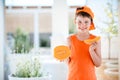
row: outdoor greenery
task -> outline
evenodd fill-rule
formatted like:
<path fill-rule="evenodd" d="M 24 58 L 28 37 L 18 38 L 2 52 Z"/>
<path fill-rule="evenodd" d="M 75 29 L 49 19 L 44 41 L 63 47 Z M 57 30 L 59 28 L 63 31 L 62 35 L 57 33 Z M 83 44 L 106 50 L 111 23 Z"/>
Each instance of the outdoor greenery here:
<path fill-rule="evenodd" d="M 14 36 L 14 48 L 13 46 L 14 53 L 28 53 L 30 50 L 32 46 L 31 47 L 29 36 L 27 33 L 20 28 L 18 28 L 15 33 Z"/>
<path fill-rule="evenodd" d="M 74 19 L 72 18 L 70 18 L 69 21 L 69 34 L 75 33 L 76 32 L 76 28 L 74 23 Z"/>

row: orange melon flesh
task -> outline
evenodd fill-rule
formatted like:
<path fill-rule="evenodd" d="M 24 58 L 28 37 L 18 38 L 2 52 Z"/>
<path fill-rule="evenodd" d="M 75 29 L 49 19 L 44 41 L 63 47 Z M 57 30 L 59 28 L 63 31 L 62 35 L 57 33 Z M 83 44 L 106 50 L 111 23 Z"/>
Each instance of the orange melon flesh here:
<path fill-rule="evenodd" d="M 100 38 L 100 36 L 98 36 L 93 39 L 89 39 L 83 41 L 87 44 L 92 44 L 93 42 L 97 42 Z"/>
<path fill-rule="evenodd" d="M 61 45 L 60 46 L 56 46 L 54 49 L 54 57 L 59 60 L 63 60 L 69 57 L 70 55 L 70 50 L 67 46 Z"/>

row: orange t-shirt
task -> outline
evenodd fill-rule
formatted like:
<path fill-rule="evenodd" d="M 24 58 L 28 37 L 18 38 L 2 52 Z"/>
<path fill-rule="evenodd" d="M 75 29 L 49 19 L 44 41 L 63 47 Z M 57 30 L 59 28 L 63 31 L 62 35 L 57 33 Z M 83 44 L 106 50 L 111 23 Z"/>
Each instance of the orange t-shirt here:
<path fill-rule="evenodd" d="M 95 67 L 90 55 L 89 50 L 89 45 L 85 43 L 83 42 L 85 41 L 78 40 L 77 36 L 76 35 L 72 35 L 71 37 L 70 35 L 70 40 L 71 48 L 70 46 L 71 50 L 71 57 L 70 55 L 71 60 L 68 65 L 69 66 L 68 69 L 69 71 L 68 76 L 68 80 L 96 80 L 95 69 Z M 91 34 L 90 35 L 89 39 L 95 38 L 95 36 Z"/>

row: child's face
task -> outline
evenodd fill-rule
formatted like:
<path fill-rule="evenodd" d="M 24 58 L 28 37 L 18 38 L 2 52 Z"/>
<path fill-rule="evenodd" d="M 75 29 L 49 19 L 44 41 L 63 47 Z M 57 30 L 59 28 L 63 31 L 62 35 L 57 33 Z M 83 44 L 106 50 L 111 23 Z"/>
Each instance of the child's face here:
<path fill-rule="evenodd" d="M 85 17 L 81 16 L 77 16 L 75 22 L 77 29 L 79 32 L 84 32 L 89 31 L 89 30 L 91 23 L 91 19 L 87 17 L 83 16 Z"/>

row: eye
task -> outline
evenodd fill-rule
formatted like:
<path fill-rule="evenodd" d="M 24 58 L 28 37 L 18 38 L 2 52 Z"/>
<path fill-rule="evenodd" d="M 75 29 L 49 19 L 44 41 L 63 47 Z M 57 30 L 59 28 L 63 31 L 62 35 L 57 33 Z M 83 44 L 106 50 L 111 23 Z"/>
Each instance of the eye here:
<path fill-rule="evenodd" d="M 85 24 L 88 24 L 90 22 L 86 21 L 85 20 Z"/>
<path fill-rule="evenodd" d="M 79 21 L 78 21 L 79 24 L 83 22 Z"/>

